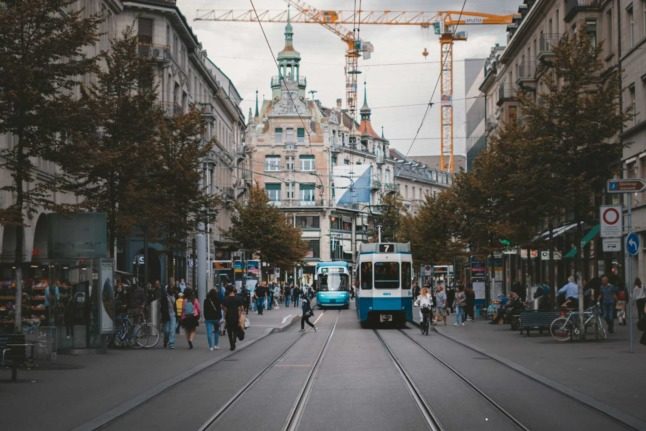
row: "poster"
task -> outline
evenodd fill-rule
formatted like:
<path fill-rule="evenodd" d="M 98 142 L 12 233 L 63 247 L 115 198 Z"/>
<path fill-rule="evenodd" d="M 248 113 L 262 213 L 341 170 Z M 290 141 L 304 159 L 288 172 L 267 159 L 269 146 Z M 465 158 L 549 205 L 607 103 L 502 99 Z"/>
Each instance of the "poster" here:
<path fill-rule="evenodd" d="M 472 284 L 476 300 L 484 300 L 486 297 L 485 281 L 474 281 Z"/>

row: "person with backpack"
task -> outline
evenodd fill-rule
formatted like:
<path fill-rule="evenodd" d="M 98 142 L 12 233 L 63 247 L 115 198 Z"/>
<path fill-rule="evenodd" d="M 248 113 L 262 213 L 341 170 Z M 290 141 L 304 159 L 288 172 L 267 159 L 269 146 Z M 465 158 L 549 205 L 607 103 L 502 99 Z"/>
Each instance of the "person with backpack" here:
<path fill-rule="evenodd" d="M 211 351 L 219 349 L 220 321 L 222 314 L 220 297 L 216 289 L 211 289 L 208 293 L 204 301 L 203 306 L 207 340 L 210 352 Z"/>
<path fill-rule="evenodd" d="M 187 288 L 184 292 L 184 299 L 182 307 L 182 314 L 180 320 L 184 329 L 188 343 L 189 349 L 193 349 L 193 342 L 197 326 L 199 325 L 200 311 L 199 301 L 194 297 L 194 293 L 191 288 Z"/>

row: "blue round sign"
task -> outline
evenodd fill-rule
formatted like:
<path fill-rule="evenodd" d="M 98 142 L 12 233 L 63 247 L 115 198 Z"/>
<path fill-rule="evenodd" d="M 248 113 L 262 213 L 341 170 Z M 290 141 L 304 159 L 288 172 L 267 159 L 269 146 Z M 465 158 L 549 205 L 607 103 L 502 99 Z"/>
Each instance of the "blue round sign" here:
<path fill-rule="evenodd" d="M 640 246 L 640 239 L 639 235 L 633 232 L 633 233 L 628 234 L 626 238 L 626 251 L 627 251 L 629 255 L 634 256 L 638 255 Z"/>

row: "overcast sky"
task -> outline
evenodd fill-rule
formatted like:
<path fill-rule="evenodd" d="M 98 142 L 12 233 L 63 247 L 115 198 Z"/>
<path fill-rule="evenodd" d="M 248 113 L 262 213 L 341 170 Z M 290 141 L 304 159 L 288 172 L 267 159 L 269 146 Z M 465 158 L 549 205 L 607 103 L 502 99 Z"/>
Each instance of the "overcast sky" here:
<path fill-rule="evenodd" d="M 423 124 L 417 140 L 410 149 L 412 139 L 420 126 L 425 109 L 438 80 L 440 57 L 438 36 L 430 28 L 363 25 L 360 34 L 362 39 L 374 44 L 374 52 L 369 60 L 359 60 L 359 108 L 363 99 L 363 80 L 367 81 L 369 105 L 372 109 L 372 124 L 379 133 L 384 126 L 385 137 L 390 140 L 391 146 L 411 155 L 434 155 L 440 152 L 439 128 L 440 116 L 439 103 L 435 104 Z M 269 99 L 271 94 L 270 80 L 277 72 L 271 53 L 264 39 L 258 23 L 235 23 L 204 21 L 193 21 L 197 9 L 226 9 L 247 10 L 252 8 L 250 0 L 177 0 L 177 4 L 187 19 L 212 60 L 229 76 L 243 98 L 242 109 L 245 115 L 255 102 L 255 91 Z M 337 98 L 345 98 L 344 58 L 345 45 L 335 34 L 317 24 L 294 24 L 294 45 L 301 55 L 301 75 L 307 78 L 308 90 L 317 90 L 316 97 L 327 106 L 334 106 Z M 464 154 L 464 97 L 464 58 L 485 58 L 495 43 L 505 44 L 505 26 L 471 26 L 461 28 L 469 34 L 467 42 L 456 42 L 454 46 L 454 70 L 455 154 Z M 363 10 L 394 10 L 423 11 L 460 10 L 464 0 L 361 0 Z M 501 14 L 514 13 L 521 2 L 517 0 L 467 0 L 465 10 Z M 275 56 L 284 46 L 284 24 L 262 23 Z M 306 0 L 317 9 L 351 10 L 360 0 Z M 277 10 L 287 8 L 284 0 L 252 0 L 257 10 Z M 440 92 L 439 84 L 432 101 L 439 102 Z M 422 53 L 425 47 L 430 52 L 425 61 Z"/>

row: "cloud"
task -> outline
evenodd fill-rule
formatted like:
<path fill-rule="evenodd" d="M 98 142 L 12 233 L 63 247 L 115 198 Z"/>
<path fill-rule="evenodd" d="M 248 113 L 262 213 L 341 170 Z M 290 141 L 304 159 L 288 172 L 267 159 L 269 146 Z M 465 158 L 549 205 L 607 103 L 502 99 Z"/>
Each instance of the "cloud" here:
<path fill-rule="evenodd" d="M 373 110 L 372 121 L 376 130 L 380 131 L 382 126 L 393 147 L 406 153 L 416 132 L 420 128 L 418 140 L 411 149 L 410 155 L 438 154 L 440 142 L 439 83 L 433 97 L 435 104 L 422 124 L 422 117 L 439 78 L 440 49 L 438 39 L 432 30 L 415 27 L 377 26 L 363 25 L 360 30 L 361 39 L 372 42 L 375 50 L 370 60 L 360 61 L 359 90 L 359 108 L 363 99 L 363 80 L 367 81 L 369 103 Z M 271 53 L 258 23 L 236 23 L 193 21 L 197 9 L 251 9 L 251 3 L 237 0 L 178 0 L 177 5 L 189 21 L 211 59 L 229 76 L 244 99 L 241 106 L 244 113 L 255 104 L 255 90 L 268 98 L 271 94 L 270 80 L 277 72 Z M 301 54 L 301 75 L 308 79 L 308 90 L 317 90 L 316 97 L 328 106 L 333 106 L 337 98 L 345 98 L 344 57 L 345 45 L 335 34 L 316 24 L 294 24 L 294 46 Z M 454 46 L 454 99 L 463 97 L 464 58 L 485 57 L 495 43 L 505 44 L 505 26 L 465 26 L 468 36 L 467 42 L 456 42 Z M 429 10 L 429 2 L 425 0 L 363 0 L 362 8 L 366 10 Z M 509 0 L 472 0 L 466 2 L 465 10 L 504 14 L 514 12 L 521 2 Z M 263 28 L 275 56 L 284 46 L 284 24 L 263 23 Z M 464 103 L 455 103 L 454 135 L 456 139 L 456 154 L 464 153 Z M 311 5 L 323 9 L 346 10 L 354 4 L 348 0 L 307 0 Z M 440 0 L 432 3 L 433 10 L 460 10 L 464 2 L 457 0 Z M 286 3 L 278 0 L 253 0 L 257 10 L 286 8 Z M 425 47 L 430 52 L 425 62 L 422 53 Z"/>

